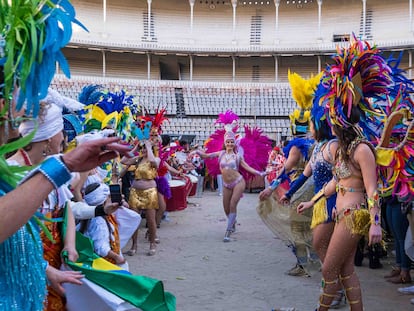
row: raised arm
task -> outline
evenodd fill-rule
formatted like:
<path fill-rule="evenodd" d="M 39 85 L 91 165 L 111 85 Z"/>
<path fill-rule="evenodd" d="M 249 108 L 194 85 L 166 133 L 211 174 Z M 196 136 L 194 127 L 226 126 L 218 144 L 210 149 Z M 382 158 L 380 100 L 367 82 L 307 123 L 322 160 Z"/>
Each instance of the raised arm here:
<path fill-rule="evenodd" d="M 240 158 L 240 163 L 241 167 L 242 167 L 247 171 L 254 175 L 260 176 L 262 177 L 266 175 L 266 172 L 261 172 L 253 168 L 247 164 L 243 157 Z"/>
<path fill-rule="evenodd" d="M 28 221 L 36 211 L 43 201 L 52 190 L 68 181 L 71 177 L 70 172 L 75 171 L 83 172 L 91 169 L 115 157 L 120 153 L 125 154 L 131 150 L 129 146 L 118 144 L 119 138 L 106 138 L 87 142 L 61 157 L 55 157 L 48 159 L 32 172 L 27 179 L 15 189 L 0 198 L 0 230 L 0 243 L 2 242 L 14 233 Z"/>
<path fill-rule="evenodd" d="M 209 158 L 219 157 L 219 156 L 222 151 L 213 152 L 211 153 L 207 153 L 201 150 L 196 150 L 191 152 L 190 152 L 189 156 L 191 156 L 195 154 L 198 154 L 202 159 Z"/>

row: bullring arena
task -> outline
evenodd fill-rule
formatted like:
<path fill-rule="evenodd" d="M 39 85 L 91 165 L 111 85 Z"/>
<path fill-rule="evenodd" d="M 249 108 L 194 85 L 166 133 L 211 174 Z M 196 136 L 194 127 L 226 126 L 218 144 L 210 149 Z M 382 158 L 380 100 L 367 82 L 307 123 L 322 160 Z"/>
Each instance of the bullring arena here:
<path fill-rule="evenodd" d="M 296 107 L 288 81 L 288 70 L 306 77 L 319 73 L 331 60 L 331 56 L 338 47 L 347 47 L 353 35 L 375 44 L 388 56 L 399 57 L 402 52 L 401 68 L 411 68 L 414 44 L 412 0 L 276 0 L 272 1 L 202 0 L 138 0 L 72 0 L 78 19 L 85 25 L 89 32 L 75 26 L 70 44 L 63 50 L 72 71 L 69 80 L 59 71 L 50 85 L 62 94 L 76 99 L 84 85 L 98 84 L 110 90 L 124 90 L 151 114 L 161 107 L 166 107 L 168 120 L 163 126 L 163 132 L 177 138 L 187 134 L 194 138 L 191 145 L 202 144 L 216 128 L 214 124 L 218 114 L 230 109 L 240 117 L 240 123 L 260 127 L 276 144 L 291 138 L 289 115 Z M 221 209 L 221 197 L 207 188 L 201 198 L 190 198 L 191 203 L 184 211 L 170 212 L 169 221 L 162 224 L 159 231 L 162 240 L 156 257 L 148 257 L 138 250 L 137 256 L 128 259 L 132 273 L 147 275 L 164 281 L 165 289 L 177 297 L 177 310 L 189 311 L 228 310 L 314 310 L 319 292 L 320 276 L 316 274 L 310 278 L 293 278 L 284 274 L 285 270 L 293 264 L 294 258 L 280 240 L 274 238 L 256 215 L 257 193 L 247 193 L 240 203 L 240 241 L 224 246 L 219 235 L 208 231 L 220 232 L 225 217 Z M 398 286 L 383 282 L 382 270 L 370 270 L 365 266 L 357 269 L 361 279 L 366 311 L 412 310 L 409 299 L 397 293 Z M 391 252 L 382 263 L 387 269 L 394 260 Z M 407 69 L 408 77 L 412 79 L 412 69 Z M 140 243 L 145 243 L 141 232 Z"/>

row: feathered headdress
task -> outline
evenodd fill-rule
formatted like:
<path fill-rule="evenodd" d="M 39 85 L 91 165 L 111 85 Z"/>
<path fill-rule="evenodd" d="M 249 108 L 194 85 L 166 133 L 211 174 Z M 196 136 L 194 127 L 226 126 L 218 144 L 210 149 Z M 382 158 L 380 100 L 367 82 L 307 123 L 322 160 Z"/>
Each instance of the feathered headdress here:
<path fill-rule="evenodd" d="M 321 73 L 316 76 L 311 76 L 310 80 L 302 78 L 299 74 L 295 73 L 291 73 L 289 69 L 288 74 L 288 78 L 291 88 L 293 98 L 298 105 L 299 109 L 295 109 L 291 115 L 289 116 L 291 123 L 292 134 L 295 135 L 306 134 L 308 130 L 308 126 L 310 118 L 310 110 L 312 106 L 313 96 L 322 74 Z"/>
<path fill-rule="evenodd" d="M 3 97 L 8 100 L 17 81 L 20 86 L 20 90 L 17 107 L 19 111 L 26 102 L 26 114 L 36 117 L 39 111 L 39 101 L 47 96 L 49 86 L 54 75 L 57 61 L 65 76 L 70 77 L 69 66 L 61 50 L 70 40 L 72 33 L 72 22 L 87 30 L 75 17 L 75 10 L 68 0 L 56 1 L 26 0 L 17 0 L 15 1 L 2 1 L 0 7 L 0 65 L 4 67 L 5 82 L 3 89 Z"/>
<path fill-rule="evenodd" d="M 325 109 L 326 105 L 323 99 L 330 90 L 330 85 L 329 80 L 324 80 L 324 76 L 328 76 L 328 71 L 322 71 L 322 77 L 318 85 L 314 95 L 313 103 L 311 111 L 311 119 L 314 125 L 316 131 L 323 130 L 326 134 L 330 136 L 329 139 L 332 138 L 332 134 L 330 128 L 327 118 L 326 110 Z"/>
<path fill-rule="evenodd" d="M 97 103 L 91 104 L 85 107 L 82 119 L 84 120 L 85 132 L 89 132 L 93 130 L 100 130 L 106 128 L 113 128 L 121 138 L 125 140 L 128 140 L 131 134 L 131 125 L 134 121 L 131 111 L 132 107 L 136 107 L 133 101 L 134 97 L 126 94 L 124 90 L 117 92 L 102 92 L 99 88 L 99 86 L 90 86 L 84 91 L 89 93 L 85 100 L 91 101 L 91 98 L 96 98 L 100 99 Z M 82 93 L 80 98 L 83 98 Z"/>
<path fill-rule="evenodd" d="M 391 75 L 392 71 L 386 60 L 381 56 L 380 52 L 376 47 L 372 47 L 366 42 L 357 39 L 354 35 L 352 44 L 347 48 L 338 49 L 337 53 L 333 58 L 335 64 L 331 66 L 330 70 L 332 86 L 330 92 L 327 96 L 326 100 L 329 110 L 329 122 L 333 124 L 348 128 L 354 125 L 350 120 L 352 106 L 358 106 L 361 110 L 375 113 L 376 108 L 371 105 L 375 101 L 384 101 L 390 92 L 390 88 L 393 82 Z"/>
<path fill-rule="evenodd" d="M 0 10 L 0 64 L 4 81 L 0 86 L 1 97 L 5 99 L 6 105 L 0 112 L 0 125 L 5 120 L 9 120 L 6 116 L 10 108 L 10 100 L 16 81 L 20 87 L 17 110 L 21 109 L 26 102 L 26 115 L 37 117 L 40 107 L 40 100 L 46 97 L 50 83 L 55 73 L 57 62 L 65 75 L 69 77 L 69 66 L 61 50 L 69 41 L 72 33 L 72 22 L 77 24 L 84 28 L 75 18 L 75 11 L 69 0 L 55 1 L 27 0 L 15 0 L 13 1 L 1 1 Z M 8 166 L 4 158 L 5 154 L 23 147 L 32 141 L 35 132 L 14 142 L 2 145 L 0 152 L 0 193 L 9 192 L 17 183 L 26 167 Z"/>
<path fill-rule="evenodd" d="M 168 121 L 168 118 L 164 115 L 166 115 L 166 110 L 167 109 L 163 108 L 160 110 L 156 109 L 155 113 L 154 115 L 146 114 L 142 116 L 138 116 L 137 119 L 145 122 L 150 121 L 152 125 L 151 126 L 151 134 L 155 134 L 158 135 L 162 134 L 162 125 L 164 121 Z"/>
<path fill-rule="evenodd" d="M 414 105 L 409 93 L 413 91 L 413 82 L 406 78 L 405 71 L 399 68 L 401 56 L 395 60 L 391 55 L 387 60 L 375 46 L 371 47 L 367 42 L 360 41 L 354 37 L 350 47 L 339 50 L 333 58 L 335 63 L 329 70 L 331 76 L 323 78 L 331 81 L 331 89 L 324 99 L 330 123 L 347 128 L 356 128 L 349 119 L 352 107 L 356 106 L 363 111 L 358 126 L 362 130 L 358 133 L 371 142 L 376 148 L 378 173 L 378 190 L 384 196 L 392 195 L 406 201 L 414 199 L 414 123 L 413 119 Z"/>

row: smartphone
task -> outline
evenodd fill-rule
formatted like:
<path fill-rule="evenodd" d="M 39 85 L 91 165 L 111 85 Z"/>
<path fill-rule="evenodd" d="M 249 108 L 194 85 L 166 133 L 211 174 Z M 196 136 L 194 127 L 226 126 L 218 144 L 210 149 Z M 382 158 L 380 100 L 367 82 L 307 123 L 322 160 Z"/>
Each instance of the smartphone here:
<path fill-rule="evenodd" d="M 120 204 L 122 200 L 122 197 L 120 184 L 111 184 L 110 186 L 109 184 L 110 190 L 111 201 L 114 203 L 118 203 Z"/>

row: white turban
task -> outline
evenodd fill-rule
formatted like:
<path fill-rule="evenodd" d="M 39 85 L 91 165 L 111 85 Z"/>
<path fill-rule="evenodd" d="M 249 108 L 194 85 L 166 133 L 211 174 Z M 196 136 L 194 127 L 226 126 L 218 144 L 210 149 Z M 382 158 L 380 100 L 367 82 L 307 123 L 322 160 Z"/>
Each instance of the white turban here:
<path fill-rule="evenodd" d="M 55 90 L 49 88 L 48 95 L 41 101 L 50 104 L 44 116 L 37 120 L 27 120 L 21 123 L 19 127 L 19 132 L 22 136 L 26 136 L 32 132 L 38 123 L 38 128 L 32 142 L 39 142 L 51 138 L 63 130 L 63 120 L 62 111 L 64 107 L 72 111 L 79 110 L 83 108 L 82 104 L 70 98 L 63 96 Z"/>
<path fill-rule="evenodd" d="M 98 187 L 90 192 L 84 195 L 84 198 L 85 202 L 89 205 L 95 206 L 100 205 L 104 203 L 108 197 L 110 193 L 110 189 L 109 188 L 106 184 L 102 183 L 100 183 Z"/>

